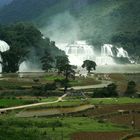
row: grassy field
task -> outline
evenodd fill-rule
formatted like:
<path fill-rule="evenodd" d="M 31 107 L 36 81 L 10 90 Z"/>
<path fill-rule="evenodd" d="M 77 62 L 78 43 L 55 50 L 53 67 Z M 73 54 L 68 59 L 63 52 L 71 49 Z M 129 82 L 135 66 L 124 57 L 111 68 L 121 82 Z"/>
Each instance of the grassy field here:
<path fill-rule="evenodd" d="M 108 131 L 118 131 L 129 130 L 131 129 L 120 125 L 116 125 L 109 123 L 99 123 L 98 121 L 88 118 L 84 117 L 80 117 L 66 118 L 38 118 L 24 119 L 20 118 L 10 117 L 2 116 L 4 117 L 0 117 L 0 139 L 3 140 L 13 140 L 17 139 L 19 140 L 23 140 L 23 137 L 27 139 L 25 140 L 46 140 L 44 139 L 51 140 L 59 140 L 63 138 L 65 140 L 69 139 L 71 134 L 75 132 L 82 132 L 95 131 L 93 132 L 99 131 L 103 131 L 101 132 Z"/>
<path fill-rule="evenodd" d="M 36 103 L 38 102 L 38 100 L 26 99 L 18 99 L 14 98 L 12 99 L 0 99 L 0 108 L 4 108 L 17 106 L 29 104 Z"/>
<path fill-rule="evenodd" d="M 48 83 L 52 83 L 56 80 L 60 80 L 64 79 L 64 76 L 63 75 L 51 74 L 47 74 L 46 76 L 37 78 L 33 78 L 27 77 L 27 78 L 11 77 L 7 77 L 0 80 L 0 89 L 4 90 L 7 89 L 14 89 L 31 88 L 33 86 L 40 86 Z M 93 78 L 84 78 L 80 77 L 79 79 L 77 76 L 75 80 L 70 79 L 70 81 L 69 85 L 72 86 L 80 86 L 89 85 L 100 84 L 101 82 L 96 80 Z M 36 82 L 34 81 L 34 79 L 38 79 L 40 81 Z"/>
<path fill-rule="evenodd" d="M 125 97 L 122 97 L 118 98 L 90 98 L 89 101 L 91 104 L 131 104 L 134 103 L 132 104 L 139 103 L 140 103 L 140 98 L 133 98 Z"/>
<path fill-rule="evenodd" d="M 79 106 L 84 104 L 101 105 L 101 106 L 86 111 L 73 114 L 66 117 L 63 116 L 59 117 L 43 117 L 23 118 L 19 118 L 15 115 L 18 112 L 27 110 L 18 110 L 9 112 L 0 116 L 0 140 L 16 140 L 14 139 L 23 140 L 24 137 L 27 140 L 62 140 L 60 139 L 66 140 L 70 139 L 71 135 L 78 132 L 106 132 L 123 131 L 121 132 L 128 131 L 132 131 L 131 125 L 126 125 L 122 123 L 115 123 L 118 121 L 114 120 L 114 116 L 109 119 L 106 115 L 108 121 L 100 121 L 97 116 L 94 120 L 95 115 L 98 116 L 105 114 L 112 113 L 116 112 L 116 110 L 122 110 L 120 109 L 129 110 L 133 110 L 134 108 L 139 111 L 140 98 L 130 98 L 126 97 L 114 98 L 88 98 L 87 100 L 81 99 L 83 97 L 79 96 L 75 97 L 76 96 L 69 96 L 62 99 L 65 100 L 55 103 L 28 108 L 27 111 L 33 110 L 34 111 L 49 108 L 60 108 L 65 107 L 63 108 Z M 47 97 L 39 95 L 40 96 L 33 96 L 35 95 L 29 96 L 29 95 L 18 97 L 18 94 L 12 96 L 4 97 L 0 99 L 0 108 L 17 106 L 39 102 L 50 102 L 58 100 L 58 95 L 52 97 L 51 93 L 55 91 L 47 91 L 46 94 L 50 92 L 51 97 Z M 60 79 L 64 78 L 63 76 L 49 75 L 40 78 L 39 83 L 34 82 L 32 78 L 22 79 L 12 78 L 9 80 L 0 80 L 0 86 L 2 90 L 13 89 L 17 89 L 23 86 L 29 86 L 42 84 L 47 83 L 52 83 L 56 79 Z M 76 78 L 76 81 L 71 80 L 70 83 L 71 86 L 99 84 L 100 82 L 95 80 L 94 78 Z M 111 75 L 111 79 L 116 82 L 116 80 L 119 87 L 124 83 L 126 84 L 130 78 L 127 76 L 120 76 L 113 74 L 115 75 Z M 116 116 L 116 118 L 122 120 L 121 116 Z M 78 117 L 73 117 L 76 116 Z"/>
<path fill-rule="evenodd" d="M 58 108 L 65 107 L 63 108 L 70 107 L 74 107 L 86 104 L 90 104 L 89 103 L 88 101 L 84 101 L 77 99 L 72 99 L 74 100 L 71 99 L 69 100 L 63 100 L 65 101 L 55 103 L 44 105 L 33 107 L 28 108 L 28 110 L 36 110 L 50 108 Z M 48 100 L 49 102 L 49 99 Z"/>

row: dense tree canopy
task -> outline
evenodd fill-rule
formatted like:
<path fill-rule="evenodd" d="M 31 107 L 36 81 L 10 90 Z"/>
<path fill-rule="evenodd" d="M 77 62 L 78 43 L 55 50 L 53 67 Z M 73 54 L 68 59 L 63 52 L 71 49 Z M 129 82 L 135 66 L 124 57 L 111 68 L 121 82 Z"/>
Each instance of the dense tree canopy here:
<path fill-rule="evenodd" d="M 140 51 L 139 53 L 140 38 L 140 31 L 138 31 L 134 34 L 129 33 L 131 32 L 126 32 L 122 34 L 122 33 L 117 34 L 112 37 L 111 42 L 111 43 L 116 45 L 118 46 L 122 46 L 130 53 L 128 54 L 132 54 L 138 56 L 139 56 Z"/>
<path fill-rule="evenodd" d="M 85 60 L 83 63 L 82 67 L 87 69 L 87 70 L 89 74 L 92 69 L 96 70 L 96 66 L 97 66 L 95 62 L 90 60 Z"/>
<path fill-rule="evenodd" d="M 136 93 L 136 83 L 133 81 L 129 81 L 127 85 L 127 90 L 126 88 L 125 95 L 128 96 L 134 96 Z"/>
<path fill-rule="evenodd" d="M 56 67 L 58 71 L 58 73 L 60 73 L 64 72 L 65 68 L 65 66 L 69 64 L 69 60 L 67 56 L 57 56 L 56 59 Z"/>
<path fill-rule="evenodd" d="M 41 57 L 42 69 L 46 71 L 51 70 L 49 69 L 53 68 L 53 64 L 54 60 L 50 53 L 47 51 L 46 50 L 43 57 Z"/>
<path fill-rule="evenodd" d="M 40 58 L 44 56 L 44 53 L 46 49 L 48 53 L 51 56 L 62 55 L 64 55 L 64 53 L 58 49 L 57 48 L 55 45 L 55 42 L 51 41 L 47 38 L 45 38 L 37 28 L 31 24 L 27 23 L 16 23 L 18 24 L 14 24 L 7 26 L 0 26 L 0 39 L 6 41 L 10 46 L 10 50 L 1 54 L 3 62 L 2 61 L 3 72 L 15 72 L 19 70 L 19 67 L 22 62 L 26 59 L 27 59 L 32 62 L 33 60 L 37 60 L 39 64 L 40 62 Z"/>

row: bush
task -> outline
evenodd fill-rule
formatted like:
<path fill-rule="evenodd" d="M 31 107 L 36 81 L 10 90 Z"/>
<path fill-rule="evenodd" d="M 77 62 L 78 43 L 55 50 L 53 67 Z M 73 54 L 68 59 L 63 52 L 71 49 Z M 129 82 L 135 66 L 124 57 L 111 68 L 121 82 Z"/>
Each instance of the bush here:
<path fill-rule="evenodd" d="M 136 92 L 136 83 L 133 81 L 129 81 L 127 85 L 127 90 L 126 88 L 125 95 L 128 96 L 135 96 Z"/>
<path fill-rule="evenodd" d="M 44 87 L 44 89 L 45 91 L 50 90 L 55 90 L 56 88 L 56 84 L 54 83 L 47 83 Z"/>
<path fill-rule="evenodd" d="M 108 85 L 108 86 L 101 89 L 95 89 L 92 96 L 94 99 L 94 97 L 97 98 L 112 97 L 117 97 L 118 95 L 117 90 L 116 92 L 117 86 L 113 83 L 111 84 Z"/>

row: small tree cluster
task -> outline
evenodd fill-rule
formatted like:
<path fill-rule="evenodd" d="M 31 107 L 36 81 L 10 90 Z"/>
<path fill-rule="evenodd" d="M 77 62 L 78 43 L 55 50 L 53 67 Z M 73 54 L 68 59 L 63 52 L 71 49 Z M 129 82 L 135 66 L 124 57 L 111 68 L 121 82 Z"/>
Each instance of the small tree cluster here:
<path fill-rule="evenodd" d="M 96 70 L 96 66 L 97 66 L 95 62 L 90 60 L 85 60 L 83 63 L 82 67 L 87 69 L 87 70 L 89 74 L 92 69 Z"/>
<path fill-rule="evenodd" d="M 108 86 L 101 89 L 96 89 L 94 92 L 92 97 L 104 98 L 107 97 L 117 97 L 118 96 L 117 89 L 117 85 L 113 83 L 111 84 L 108 85 Z"/>
<path fill-rule="evenodd" d="M 127 85 L 127 90 L 126 88 L 125 95 L 128 96 L 135 96 L 136 92 L 136 83 L 133 81 L 129 81 Z"/>

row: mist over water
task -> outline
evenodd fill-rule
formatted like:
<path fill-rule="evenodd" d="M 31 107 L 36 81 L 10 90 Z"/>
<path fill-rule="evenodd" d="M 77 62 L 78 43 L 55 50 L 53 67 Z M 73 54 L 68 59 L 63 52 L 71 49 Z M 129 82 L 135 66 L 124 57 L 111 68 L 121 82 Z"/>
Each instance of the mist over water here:
<path fill-rule="evenodd" d="M 81 41 L 76 41 L 72 43 L 68 44 L 69 43 L 61 43 L 57 44 L 58 48 L 64 51 L 65 51 L 66 55 L 68 55 L 70 62 L 73 65 L 81 66 L 82 65 L 84 60 L 91 60 L 96 62 L 98 66 L 103 65 L 117 65 L 117 63 L 115 61 L 116 58 L 123 58 L 128 59 L 128 62 L 131 63 L 128 52 L 121 47 L 121 48 L 114 46 L 110 44 L 104 44 L 104 45 L 100 47 L 100 53 L 95 51 L 94 46 L 90 45 L 85 41 L 87 40 L 79 40 Z"/>
<path fill-rule="evenodd" d="M 51 17 L 47 22 L 47 24 L 42 27 L 41 30 L 44 35 L 45 36 L 49 37 L 56 42 L 56 46 L 60 49 L 64 51 L 68 56 L 71 64 L 81 66 L 84 60 L 88 59 L 90 60 L 94 60 L 97 64 L 98 65 L 116 65 L 116 63 L 114 60 L 115 56 L 117 58 L 124 58 L 128 59 L 128 61 L 132 62 L 129 57 L 129 55 L 125 49 L 124 51 L 124 48 L 111 45 L 113 44 L 108 44 L 105 42 L 104 41 L 104 45 L 99 47 L 100 52 L 98 55 L 98 52 L 95 52 L 94 46 L 89 45 L 86 41 L 87 40 L 83 40 L 81 33 L 81 29 L 82 31 L 80 24 L 79 19 L 75 18 L 69 11 L 65 11 L 65 12 L 57 14 Z"/>
<path fill-rule="evenodd" d="M 0 53 L 2 53 L 9 50 L 10 48 L 10 47 L 5 41 L 1 40 L 0 41 Z M 0 62 L 0 70 L 0 74 L 2 71 L 2 65 Z M 0 54 L 0 61 L 1 62 L 2 62 L 2 58 Z"/>
<path fill-rule="evenodd" d="M 25 61 L 21 63 L 19 68 L 19 72 L 41 72 L 44 70 L 42 70 L 40 65 L 36 63 L 31 63 L 33 62 L 26 60 L 28 61 Z"/>
<path fill-rule="evenodd" d="M 80 30 L 78 22 L 75 17 L 70 14 L 70 12 L 66 11 L 67 12 L 60 13 L 54 16 L 49 19 L 49 23 L 40 29 L 44 35 L 48 37 L 52 40 L 56 41 L 56 43 L 69 43 L 75 40 L 79 40 L 78 39 L 80 35 Z"/>

